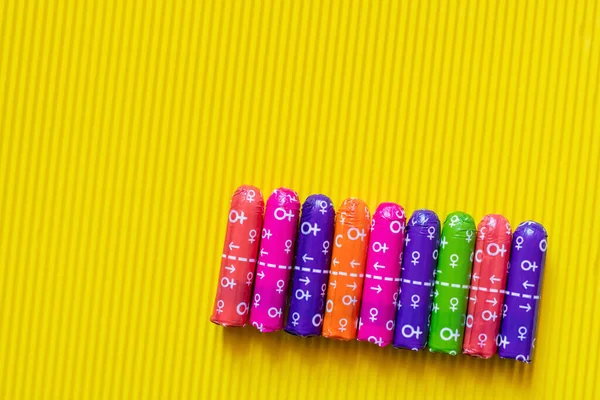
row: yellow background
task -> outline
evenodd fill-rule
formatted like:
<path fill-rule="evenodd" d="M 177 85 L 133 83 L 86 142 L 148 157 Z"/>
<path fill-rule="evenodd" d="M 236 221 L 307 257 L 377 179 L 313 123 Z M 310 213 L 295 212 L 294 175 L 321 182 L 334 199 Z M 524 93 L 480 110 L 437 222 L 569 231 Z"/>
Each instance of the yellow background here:
<path fill-rule="evenodd" d="M 1 1 L 0 11 L 0 398 L 238 398 L 461 398 L 599 398 L 600 320 L 598 174 L 600 155 L 600 6 L 598 1 L 382 1 L 179 1 Z M 319 191 L 330 195 L 337 205 L 347 196 L 362 197 L 373 210 L 380 201 L 398 201 L 410 212 L 423 206 L 436 210 L 443 219 L 448 212 L 464 209 L 478 220 L 487 212 L 503 212 L 515 226 L 524 219 L 540 220 L 550 233 L 540 324 L 534 365 L 384 349 L 365 343 L 296 338 L 283 333 L 261 334 L 250 328 L 226 329 L 210 324 L 230 195 L 242 183 L 258 185 L 266 196 L 279 185 L 294 188 L 302 198 Z"/>

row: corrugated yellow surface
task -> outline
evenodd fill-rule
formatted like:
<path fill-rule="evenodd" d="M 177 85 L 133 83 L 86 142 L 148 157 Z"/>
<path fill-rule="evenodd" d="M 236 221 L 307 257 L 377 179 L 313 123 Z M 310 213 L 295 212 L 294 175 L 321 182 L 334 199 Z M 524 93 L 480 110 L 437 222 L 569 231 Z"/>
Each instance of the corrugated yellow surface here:
<path fill-rule="evenodd" d="M 152 1 L 3 1 L 0 11 L 0 398 L 305 398 L 528 398 L 600 398 L 600 319 L 598 175 L 600 164 L 600 4 L 596 1 L 464 1 L 456 2 L 186 1 L 167 3 Z M 304 198 L 315 191 L 329 194 L 338 205 L 345 196 L 360 196 L 374 209 L 379 201 L 398 201 L 410 212 L 419 206 L 435 209 L 443 219 L 450 210 L 466 210 L 479 220 L 487 212 L 503 212 L 514 225 L 531 218 L 546 224 L 550 237 L 539 333 L 533 366 L 497 359 L 486 361 L 320 339 L 305 340 L 280 333 L 262 335 L 252 329 L 224 329 L 208 323 L 216 286 L 230 193 L 242 182 L 260 186 L 266 195 L 277 186 L 293 187 Z"/>

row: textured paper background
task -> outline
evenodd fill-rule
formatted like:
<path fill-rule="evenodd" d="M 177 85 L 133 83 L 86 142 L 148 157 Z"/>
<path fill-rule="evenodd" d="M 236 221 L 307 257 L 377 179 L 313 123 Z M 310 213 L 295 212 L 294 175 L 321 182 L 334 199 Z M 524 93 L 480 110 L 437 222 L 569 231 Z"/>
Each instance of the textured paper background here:
<path fill-rule="evenodd" d="M 133 397 L 274 398 L 291 389 L 290 398 L 426 397 L 476 399 L 485 394 L 500 398 L 598 398 L 600 307 L 598 263 L 598 172 L 600 156 L 600 4 L 596 1 L 555 1 L 368 2 L 266 1 L 182 1 L 177 3 L 97 1 L 43 1 L 27 3 L 5 0 L 0 3 L 0 398 L 129 398 Z M 362 197 L 373 210 L 380 201 L 396 201 L 410 213 L 419 206 L 434 209 L 443 221 L 447 213 L 461 208 L 479 220 L 485 213 L 502 212 L 514 226 L 527 217 L 544 222 L 550 237 L 536 356 L 532 367 L 497 359 L 485 361 L 439 354 L 403 352 L 366 343 L 302 339 L 282 333 L 260 335 L 255 329 L 225 330 L 209 322 L 217 280 L 230 196 L 241 183 L 255 184 L 267 194 L 279 185 L 295 188 L 303 198 L 318 191 L 328 194 L 337 205 L 349 195 Z"/>

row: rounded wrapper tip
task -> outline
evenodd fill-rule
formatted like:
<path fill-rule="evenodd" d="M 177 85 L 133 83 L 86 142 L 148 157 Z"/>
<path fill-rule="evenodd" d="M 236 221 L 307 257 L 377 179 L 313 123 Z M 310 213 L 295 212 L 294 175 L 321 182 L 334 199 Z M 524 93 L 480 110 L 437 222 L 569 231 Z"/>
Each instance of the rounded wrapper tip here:
<path fill-rule="evenodd" d="M 399 221 L 405 219 L 405 212 L 404 208 L 400 205 L 396 203 L 390 202 L 384 202 L 379 204 L 373 215 L 374 219 L 376 217 L 391 221 Z"/>
<path fill-rule="evenodd" d="M 354 216 L 355 218 L 364 219 L 362 218 L 370 219 L 370 213 L 367 204 L 363 200 L 356 198 L 346 198 L 342 203 L 339 208 L 338 213 L 343 213 Z"/>
<path fill-rule="evenodd" d="M 264 208 L 264 202 L 262 194 L 259 188 L 255 186 L 251 185 L 240 185 L 235 191 L 231 198 L 231 208 L 239 208 L 245 205 L 252 205 L 258 208 Z"/>
<path fill-rule="evenodd" d="M 448 226 L 453 229 L 458 231 L 465 230 L 475 230 L 476 226 L 475 222 L 472 216 L 464 212 L 457 211 L 449 214 L 448 215 L 444 223 L 444 227 Z"/>
<path fill-rule="evenodd" d="M 431 226 L 439 226 L 440 224 L 439 218 L 435 212 L 431 210 L 425 209 L 421 209 L 414 211 L 410 219 L 409 224 L 411 226 L 422 226 L 426 227 Z"/>
<path fill-rule="evenodd" d="M 269 197 L 267 201 L 267 207 L 282 207 L 295 210 L 300 210 L 300 204 L 298 194 L 294 191 L 290 189 L 286 188 L 276 188 Z"/>

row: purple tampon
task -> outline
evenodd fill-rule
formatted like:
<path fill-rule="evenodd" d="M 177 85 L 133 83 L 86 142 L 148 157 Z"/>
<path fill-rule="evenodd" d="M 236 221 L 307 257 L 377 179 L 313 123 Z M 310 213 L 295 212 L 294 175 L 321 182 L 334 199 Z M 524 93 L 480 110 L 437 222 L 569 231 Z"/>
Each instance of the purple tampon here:
<path fill-rule="evenodd" d="M 292 285 L 290 296 L 290 305 L 285 330 L 289 333 L 301 336 L 313 336 L 321 334 L 323 317 L 325 306 L 329 268 L 331 257 L 331 248 L 334 229 L 335 213 L 333 203 L 326 195 L 317 194 L 309 196 L 303 204 L 301 218 L 299 227 Z"/>
<path fill-rule="evenodd" d="M 500 332 L 496 339 L 499 355 L 503 358 L 514 359 L 528 363 L 532 361 L 532 352 L 535 345 L 535 339 L 538 309 L 541 292 L 542 274 L 544 266 L 547 246 L 547 233 L 542 225 L 533 221 L 527 221 L 520 224 L 515 231 L 513 236 L 510 261 L 501 328 Z"/>
<path fill-rule="evenodd" d="M 434 283 L 434 276 L 437 266 L 438 250 L 440 234 L 440 222 L 438 216 L 431 210 L 417 210 L 412 215 L 407 226 L 407 231 L 402 266 L 402 275 L 398 299 L 394 343 L 394 347 L 416 350 L 424 348 L 427 342 Z"/>

